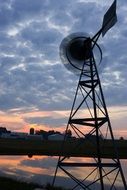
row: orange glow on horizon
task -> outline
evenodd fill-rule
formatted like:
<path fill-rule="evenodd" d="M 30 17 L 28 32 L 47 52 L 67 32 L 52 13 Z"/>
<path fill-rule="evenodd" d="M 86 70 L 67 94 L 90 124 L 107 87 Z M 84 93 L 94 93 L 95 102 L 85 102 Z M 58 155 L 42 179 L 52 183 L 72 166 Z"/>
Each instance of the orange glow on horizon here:
<path fill-rule="evenodd" d="M 12 176 L 16 175 L 17 176 L 18 174 L 16 172 L 17 169 L 22 171 L 26 172 L 27 175 L 29 172 L 29 175 L 36 174 L 42 174 L 49 175 L 54 174 L 54 169 L 50 168 L 50 171 L 49 168 L 43 167 L 43 164 L 42 166 L 42 167 L 39 165 L 35 167 L 31 165 L 23 164 L 22 161 L 28 161 L 29 163 L 29 159 L 31 162 L 32 160 L 36 162 L 41 161 L 43 163 L 43 160 L 47 159 L 49 157 L 45 156 L 34 156 L 31 158 L 26 157 L 28 156 L 0 156 L 0 168 L 4 168 L 5 174 L 12 175 Z M 56 161 L 57 163 L 57 158 Z"/>
<path fill-rule="evenodd" d="M 36 130 L 41 130 L 39 129 L 46 130 L 53 130 L 57 131 L 64 132 L 66 128 L 66 123 L 56 127 L 55 124 L 53 125 L 52 126 L 43 124 L 31 123 L 28 122 L 29 120 L 30 119 L 42 118 L 42 122 L 43 122 L 43 118 L 48 117 L 52 119 L 61 119 L 66 118 L 66 120 L 68 119 L 70 112 L 70 110 L 66 110 L 42 111 L 38 110 L 34 108 L 29 111 L 30 109 L 27 111 L 20 108 L 18 109 L 12 109 L 7 112 L 0 111 L 0 125 L 6 127 L 8 130 L 15 131 L 29 132 L 29 129 L 33 127 Z M 127 134 L 126 129 L 126 122 L 127 122 L 126 118 L 127 110 L 127 106 L 123 106 L 117 107 L 119 106 L 113 106 L 115 107 L 110 107 L 108 108 L 111 119 L 113 124 L 113 126 L 115 132 L 116 134 L 118 129 L 119 136 L 123 136 L 123 134 Z M 84 117 L 84 112 L 85 111 L 81 110 L 79 112 L 80 117 Z M 119 123 L 123 126 L 118 125 Z M 114 127 L 114 124 L 115 125 L 117 126 Z M 122 124 L 121 122 L 122 120 Z"/>

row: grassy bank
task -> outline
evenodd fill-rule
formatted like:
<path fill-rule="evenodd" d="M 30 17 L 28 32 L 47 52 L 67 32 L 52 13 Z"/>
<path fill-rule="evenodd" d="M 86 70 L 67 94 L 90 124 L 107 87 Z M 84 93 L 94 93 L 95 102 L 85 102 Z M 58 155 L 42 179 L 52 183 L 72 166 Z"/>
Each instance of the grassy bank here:
<path fill-rule="evenodd" d="M 0 177 L 0 189 L 7 190 L 33 190 L 38 187 L 39 188 L 40 188 L 42 187 L 36 184 L 24 182 L 19 181 L 5 177 Z"/>
<path fill-rule="evenodd" d="M 37 184 L 31 183 L 23 182 L 16 180 L 5 177 L 0 177 L 0 190 L 35 190 L 37 188 L 44 188 L 48 190 L 66 190 L 60 187 L 56 187 L 52 188 L 50 184 L 48 184 L 44 187 L 41 186 Z"/>
<path fill-rule="evenodd" d="M 57 156 L 63 156 L 70 157 L 68 156 L 75 157 L 96 157 L 97 155 L 97 150 L 95 140 L 91 141 L 83 139 L 73 139 L 67 140 L 64 144 L 64 151 L 61 152 L 62 141 L 58 141 L 42 140 L 44 141 L 38 140 L 31 140 L 4 138 L 0 138 L 0 155 L 30 155 L 28 156 L 37 155 Z M 114 150 L 114 146 L 112 140 L 108 139 L 106 140 L 101 140 L 101 148 L 100 146 L 101 155 L 99 155 L 103 158 L 116 158 L 116 155 Z M 118 149 L 119 156 L 122 160 L 127 158 L 127 140 L 115 140 L 115 143 Z"/>

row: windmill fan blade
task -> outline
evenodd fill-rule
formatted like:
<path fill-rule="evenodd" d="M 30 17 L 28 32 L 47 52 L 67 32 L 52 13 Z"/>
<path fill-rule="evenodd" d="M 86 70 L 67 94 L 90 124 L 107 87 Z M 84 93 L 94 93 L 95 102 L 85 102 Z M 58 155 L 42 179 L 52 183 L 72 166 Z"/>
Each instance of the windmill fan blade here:
<path fill-rule="evenodd" d="M 60 47 L 60 57 L 62 61 L 62 62 L 67 69 L 77 74 L 82 68 L 84 62 L 83 51 L 83 45 L 84 39 L 85 41 L 88 37 L 88 34 L 80 33 L 73 33 L 69 35 L 62 40 Z"/>
<path fill-rule="evenodd" d="M 69 70 L 77 74 L 81 74 L 80 73 L 83 67 L 85 61 L 86 64 L 88 60 L 91 57 L 91 43 L 94 43 L 94 41 L 91 42 L 91 40 L 88 34 L 82 33 L 73 33 L 63 39 L 60 46 L 60 57 L 65 67 Z M 93 53 L 95 50 L 95 58 L 97 58 L 97 61 L 100 62 L 102 57 L 102 53 L 100 53 L 101 50 L 99 46 L 95 43 L 95 47 L 92 49 Z M 88 69 L 89 71 L 89 67 L 85 67 L 86 71 Z"/>

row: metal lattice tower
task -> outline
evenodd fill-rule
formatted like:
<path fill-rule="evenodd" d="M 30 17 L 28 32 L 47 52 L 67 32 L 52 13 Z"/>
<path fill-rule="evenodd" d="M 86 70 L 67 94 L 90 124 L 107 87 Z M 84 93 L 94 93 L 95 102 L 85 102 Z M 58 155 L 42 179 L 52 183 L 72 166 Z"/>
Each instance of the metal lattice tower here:
<path fill-rule="evenodd" d="M 117 149 L 106 105 L 102 89 L 97 67 L 96 51 L 94 52 L 95 47 L 99 50 L 102 56 L 102 52 L 97 42 L 101 33 L 103 37 L 107 31 L 115 24 L 117 20 L 116 9 L 116 0 L 115 0 L 111 6 L 105 14 L 103 20 L 102 28 L 97 32 L 93 38 L 86 37 L 82 34 L 69 36 L 64 40 L 62 45 L 63 51 L 61 55 L 62 60 L 66 67 L 70 69 L 80 71 L 80 75 L 78 84 L 66 129 L 64 141 L 63 141 L 60 154 L 53 181 L 53 186 L 55 182 L 58 170 L 62 171 L 73 181 L 71 190 L 75 189 L 79 190 L 81 189 L 90 190 L 94 189 L 107 190 L 107 189 L 114 190 L 119 189 L 119 185 L 122 184 L 122 189 L 127 190 L 127 186 L 119 158 Z M 67 136 L 70 129 L 72 132 L 72 136 L 77 137 L 71 139 L 73 144 L 72 149 L 70 154 L 66 152 L 67 147 Z M 85 152 L 86 157 L 82 158 L 80 156 L 73 158 L 71 154 L 76 152 L 78 148 Z M 108 157 L 108 153 L 113 156 Z M 75 169 L 79 168 L 77 173 Z"/>
<path fill-rule="evenodd" d="M 110 121 L 107 110 L 98 72 L 92 47 L 96 45 L 91 43 L 91 47 L 89 47 L 89 52 L 86 52 L 89 54 L 89 58 L 85 60 L 81 71 L 78 84 L 68 122 L 64 141 L 61 150 L 64 154 L 64 148 L 66 145 L 66 135 L 69 128 L 72 132 L 72 134 L 76 136 L 79 141 L 78 146 L 75 147 L 75 152 L 79 147 L 85 141 L 89 142 L 89 147 L 95 151 L 96 151 L 96 156 L 97 157 L 93 156 L 88 160 L 70 157 L 68 160 L 68 156 L 60 156 L 58 162 L 55 175 L 53 185 L 59 168 L 70 178 L 76 183 L 72 185 L 72 189 L 88 189 L 88 190 L 97 188 L 102 190 L 106 189 L 117 189 L 118 183 L 120 179 L 123 189 L 127 189 L 126 183 L 119 159 L 117 149 L 115 145 L 115 142 L 112 130 Z M 105 142 L 112 144 L 113 148 L 113 153 L 114 157 L 107 160 L 106 158 L 107 150 L 104 149 Z M 75 175 L 75 169 L 78 168 L 82 171 L 83 175 L 81 179 Z M 86 148 L 84 145 L 84 149 Z"/>

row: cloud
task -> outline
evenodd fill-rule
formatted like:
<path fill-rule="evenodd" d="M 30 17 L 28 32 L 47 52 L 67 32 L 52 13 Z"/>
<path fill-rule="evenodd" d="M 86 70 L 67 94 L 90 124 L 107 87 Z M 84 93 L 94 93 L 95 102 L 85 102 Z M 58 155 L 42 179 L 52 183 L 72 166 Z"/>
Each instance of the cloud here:
<path fill-rule="evenodd" d="M 4 157 L 0 167 L 1 168 L 0 175 L 5 176 L 12 178 L 17 179 L 24 181 L 32 182 L 41 184 L 45 185 L 47 183 L 52 183 L 53 178 L 55 170 L 55 167 L 57 162 L 57 158 L 55 157 L 38 157 L 36 156 L 35 158 L 29 159 L 25 157 L 17 157 L 17 159 L 11 159 L 10 157 L 10 161 L 7 165 L 7 157 Z M 59 185 L 64 187 L 68 187 L 72 188 L 74 184 L 75 185 L 73 181 L 69 178 L 66 177 L 68 176 L 64 176 L 64 171 L 63 173 L 60 169 L 58 172 L 62 175 L 58 176 L 57 176 L 55 185 Z M 72 174 L 76 174 L 81 177 L 79 174 L 79 170 L 80 170 L 80 174 L 82 173 L 83 176 L 82 177 L 84 176 L 84 171 L 83 167 L 82 169 L 75 168 L 77 169 L 72 171 L 75 172 Z M 124 169 L 126 165 L 126 161 L 122 161 L 122 165 L 124 166 Z M 95 188 L 99 187 L 95 185 L 94 188 L 97 187 Z M 89 184 L 89 181 L 86 181 L 86 183 L 88 182 Z M 126 170 L 123 171 L 126 173 Z M 4 162 L 4 158 L 5 158 L 5 160 Z M 12 165 L 9 164 L 11 163 Z M 121 188 L 120 186 L 119 189 Z"/>
<path fill-rule="evenodd" d="M 72 10 L 71 8 L 71 13 L 73 16 L 75 20 L 74 24 L 73 25 L 72 30 L 80 32 L 84 32 L 89 34 L 91 35 L 92 33 L 92 36 L 100 29 L 102 16 L 102 8 L 98 6 L 97 5 L 95 2 L 84 2 L 86 1 L 77 3 L 77 6 L 74 6 Z M 89 14 L 90 13 L 92 14 Z M 89 15 L 91 16 L 88 16 Z"/>
<path fill-rule="evenodd" d="M 57 159 L 52 157 L 44 157 L 46 158 L 38 159 L 39 158 L 32 159 L 22 160 L 20 163 L 21 166 L 33 167 L 34 169 L 34 167 L 37 168 L 41 168 L 50 169 L 50 172 L 52 167 L 55 168 L 57 163 Z"/>
<path fill-rule="evenodd" d="M 31 0 L 27 1 L 7 1 L 6 3 L 2 0 L 1 18 L 7 19 L 2 26 L 0 39 L 1 47 L 0 59 L 1 71 L 0 81 L 2 94 L 0 99 L 1 109 L 6 110 L 13 108 L 18 108 L 22 106 L 27 106 L 31 107 L 34 106 L 40 109 L 70 109 L 74 95 L 74 90 L 76 86 L 78 78 L 66 71 L 66 70 L 62 65 L 59 56 L 59 45 L 64 36 L 66 36 L 68 32 L 84 31 L 93 34 L 100 26 L 101 20 L 103 15 L 103 11 L 108 4 L 104 5 L 98 6 L 98 2 L 76 1 L 74 4 L 71 0 L 62 2 L 53 1 L 46 1 L 42 3 L 42 1 L 35 2 Z M 117 101 L 121 104 L 120 98 L 125 103 L 125 96 L 126 92 L 123 86 L 121 90 L 121 84 L 126 81 L 126 71 L 124 67 L 126 58 L 125 53 L 126 46 L 125 39 L 126 41 L 125 29 L 120 22 L 121 28 L 114 34 L 112 38 L 108 34 L 113 34 L 116 26 L 108 33 L 106 38 L 103 40 L 105 43 L 105 48 L 107 52 L 108 62 L 106 65 L 109 70 L 105 70 L 104 75 L 105 78 L 103 83 L 108 87 L 106 90 L 106 96 L 108 100 L 110 97 L 110 103 L 114 105 Z M 113 80 L 118 85 L 115 93 L 119 94 L 122 89 L 123 92 L 121 97 L 115 99 L 111 96 L 110 92 L 114 85 L 109 82 Z M 120 71 L 120 80 L 115 81 L 110 73 Z M 121 6 L 119 14 L 124 18 L 124 7 L 120 5 Z M 119 35 L 122 39 L 122 43 L 119 42 Z M 87 14 L 92 11 L 92 15 Z M 96 19 L 94 20 L 94 15 L 96 15 Z M 121 54 L 121 50 L 125 51 Z"/>
<path fill-rule="evenodd" d="M 39 117 L 31 117 L 33 118 L 29 118 L 25 119 L 26 122 L 30 124 L 45 125 L 52 127 L 56 127 L 54 128 L 65 126 L 67 124 L 68 118 L 57 118 L 55 119 L 51 117 L 47 117 L 43 118 Z"/>
<path fill-rule="evenodd" d="M 60 1 L 59 3 L 55 0 L 42 2 L 40 0 L 36 2 L 32 0 L 26 1 L 7 1 L 2 1 L 0 11 L 1 17 L 7 21 L 3 24 L 1 20 L 0 39 L 0 91 L 0 107 L 2 111 L 11 114 L 9 110 L 15 110 L 14 114 L 19 114 L 15 111 L 21 109 L 23 111 L 19 113 L 27 112 L 28 108 L 33 112 L 36 108 L 39 112 L 44 111 L 69 111 L 71 108 L 78 80 L 79 77 L 70 72 L 63 66 L 59 57 L 59 46 L 62 39 L 71 32 L 86 32 L 93 36 L 101 25 L 102 19 L 105 12 L 112 2 L 110 1 L 103 3 L 99 1 L 78 1 L 72 2 L 71 0 L 67 1 Z M 118 2 L 117 13 L 118 11 L 118 23 L 110 30 L 109 30 L 104 38 L 100 38 L 99 43 L 103 44 L 104 48 L 103 53 L 106 58 L 102 62 L 101 67 L 103 67 L 101 76 L 102 85 L 107 104 L 111 106 L 121 105 L 123 106 L 127 104 L 126 97 L 126 79 L 126 33 L 125 24 L 127 21 L 125 15 L 126 9 L 124 5 Z M 23 122 L 20 126 L 37 125 L 51 125 L 61 126 L 65 125 L 68 116 L 63 118 L 49 116 L 41 117 L 33 114 L 33 117 L 23 117 Z"/>

